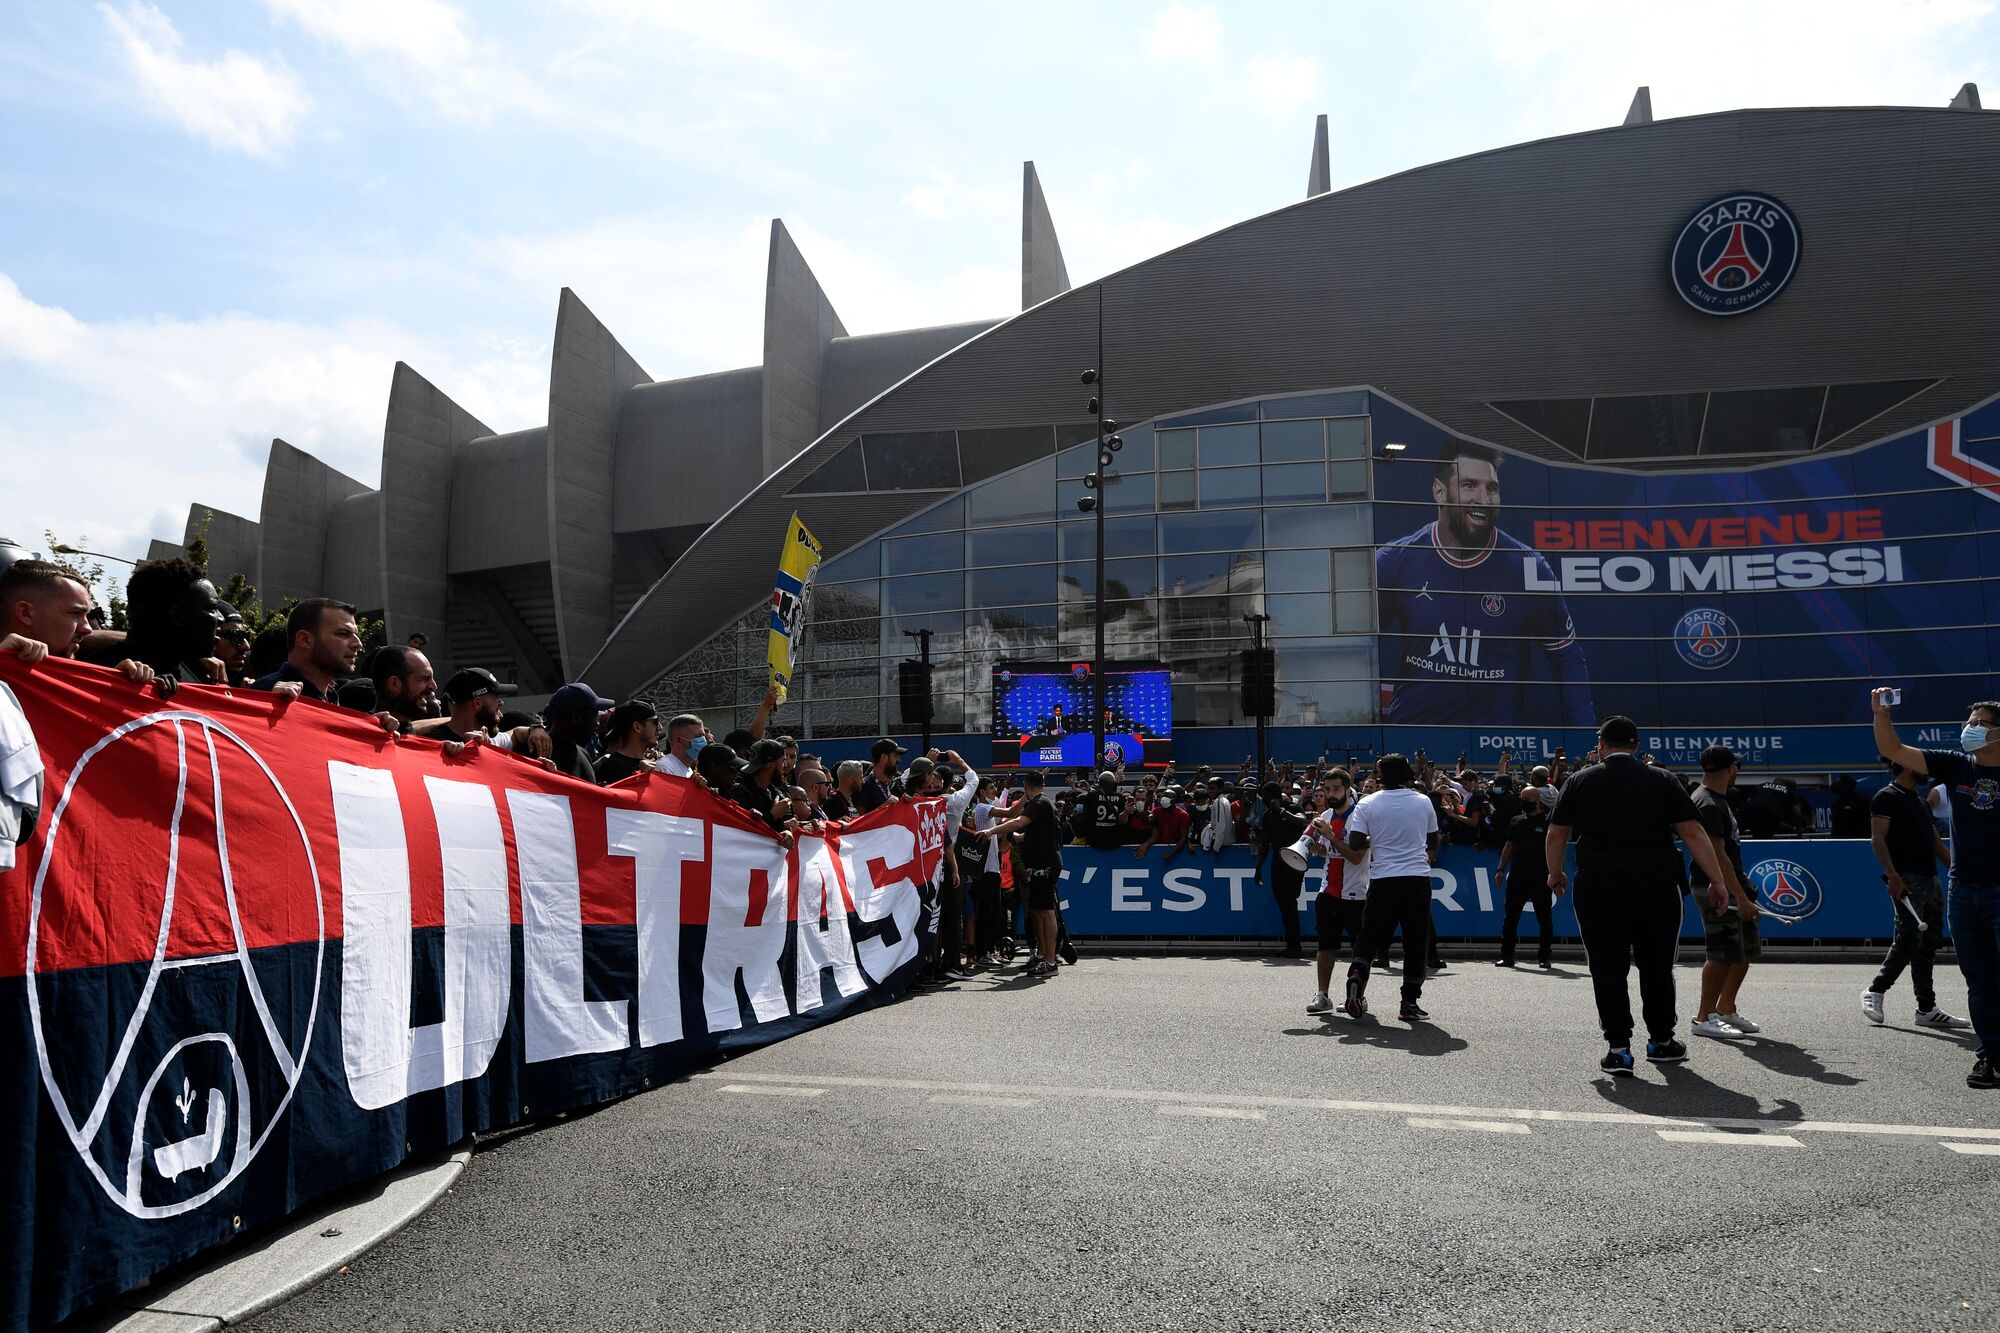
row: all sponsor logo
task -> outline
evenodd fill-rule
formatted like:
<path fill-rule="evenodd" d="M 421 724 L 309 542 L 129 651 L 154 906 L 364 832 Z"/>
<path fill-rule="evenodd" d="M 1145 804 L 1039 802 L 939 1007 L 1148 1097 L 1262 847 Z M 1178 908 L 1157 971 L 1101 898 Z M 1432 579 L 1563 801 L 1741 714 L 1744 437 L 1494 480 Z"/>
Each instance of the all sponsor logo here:
<path fill-rule="evenodd" d="M 1674 626 L 1673 639 L 1676 650 L 1682 660 L 1699 669 L 1714 670 L 1728 665 L 1740 651 L 1741 635 L 1733 619 L 1721 611 L 1708 608 L 1697 608 L 1684 613 Z"/>
<path fill-rule="evenodd" d="M 1790 281 L 1797 268 L 1802 250 L 1802 237 L 1796 218 L 1783 203 L 1766 194 L 1740 191 L 1714 199 L 1695 211 L 1678 233 L 1670 253 L 1669 276 L 1677 293 L 1692 308 L 1708 315 L 1733 316 L 1754 310 L 1774 299 Z"/>
<path fill-rule="evenodd" d="M 31 891 L 27 962 L 30 1021 L 43 1083 L 63 1129 L 88 1172 L 120 1208 L 136 1218 L 166 1218 L 200 1208 L 236 1180 L 264 1147 L 300 1086 L 316 1020 L 326 949 L 326 892 L 302 821 L 291 799 L 262 757 L 236 734 L 199 712 L 162 711 L 121 724 L 81 754 L 57 800 Z M 98 973 L 94 994 L 77 991 L 77 972 L 62 973 L 40 958 L 44 919 L 71 920 L 98 912 L 90 846 L 66 817 L 71 801 L 100 771 L 157 769 L 165 819 L 133 836 L 152 836 L 136 856 L 152 877 L 123 887 L 146 906 L 153 943 L 137 996 Z M 287 915 L 316 929 L 310 986 L 283 961 L 266 974 L 253 957 L 237 885 L 254 877 L 257 893 L 268 895 L 273 885 L 305 887 Z M 228 835 L 232 818 L 296 833 L 296 875 L 232 862 Z M 99 1033 L 108 1024 L 119 1036 L 109 1052 Z M 239 799 L 225 802 L 225 771 Z"/>
<path fill-rule="evenodd" d="M 1800 863 L 1783 859 L 1766 859 L 1751 865 L 1747 872 L 1759 906 L 1777 914 L 1801 919 L 1812 916 L 1824 904 L 1824 892 L 1817 878 Z"/>

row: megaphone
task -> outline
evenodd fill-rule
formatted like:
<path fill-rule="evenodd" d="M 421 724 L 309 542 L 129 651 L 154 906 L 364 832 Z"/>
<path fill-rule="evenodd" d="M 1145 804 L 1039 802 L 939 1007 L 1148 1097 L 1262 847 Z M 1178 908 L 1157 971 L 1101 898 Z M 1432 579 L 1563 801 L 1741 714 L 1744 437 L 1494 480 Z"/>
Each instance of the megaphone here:
<path fill-rule="evenodd" d="M 1326 835 L 1327 829 L 1323 823 L 1315 820 L 1294 844 L 1281 850 L 1279 854 L 1286 864 L 1297 871 L 1304 872 L 1309 868 L 1310 859 L 1315 856 L 1329 859 L 1336 853 Z"/>

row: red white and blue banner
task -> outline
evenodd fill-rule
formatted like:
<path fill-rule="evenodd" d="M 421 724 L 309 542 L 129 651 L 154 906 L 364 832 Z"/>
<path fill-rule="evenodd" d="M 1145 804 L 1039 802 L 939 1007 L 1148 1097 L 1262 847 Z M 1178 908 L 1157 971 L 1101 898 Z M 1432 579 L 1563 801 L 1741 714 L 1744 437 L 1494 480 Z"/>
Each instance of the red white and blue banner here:
<path fill-rule="evenodd" d="M 46 1324 L 321 1195 L 478 1132 L 607 1101 L 883 1001 L 905 985 L 930 937 L 917 886 L 935 870 L 945 842 L 941 802 L 895 805 L 789 849 L 739 810 L 684 780 L 650 774 L 601 790 L 483 746 L 449 758 L 435 742 L 387 737 L 369 716 L 263 694 L 186 685 L 168 702 L 109 671 L 56 660 L 31 668 L 0 654 L 0 673 L 32 727 L 47 774 L 37 829 L 0 880 L 0 1046 L 8 1162 L 0 1172 L 0 1329 Z"/>

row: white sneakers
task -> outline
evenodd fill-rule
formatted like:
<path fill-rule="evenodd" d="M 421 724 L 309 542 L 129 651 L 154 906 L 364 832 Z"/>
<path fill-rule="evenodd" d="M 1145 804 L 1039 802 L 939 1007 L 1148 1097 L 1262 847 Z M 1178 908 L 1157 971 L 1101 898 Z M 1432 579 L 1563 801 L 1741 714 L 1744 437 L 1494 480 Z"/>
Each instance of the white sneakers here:
<path fill-rule="evenodd" d="M 1883 994 L 1872 991 L 1864 991 L 1861 1000 L 1861 1006 L 1864 1016 L 1870 1021 L 1876 1024 L 1885 1023 L 1884 1002 Z"/>
<path fill-rule="evenodd" d="M 1329 1012 L 1334 1008 L 1333 1002 L 1325 991 L 1315 993 L 1306 1007 L 1306 1011 L 1310 1014 L 1317 1014 Z"/>
<path fill-rule="evenodd" d="M 1716 1014 L 1705 1020 L 1694 1020 L 1691 1024 L 1691 1034 L 1718 1039 L 1734 1039 L 1747 1035 L 1743 1030 L 1726 1021 L 1722 1015 Z"/>
<path fill-rule="evenodd" d="M 1971 1027 L 1970 1021 L 1953 1015 L 1938 1008 L 1917 1011 L 1914 1021 L 1917 1025 L 1952 1030 L 1963 1030 Z"/>
<path fill-rule="evenodd" d="M 1714 1015 L 1743 1034 L 1752 1034 L 1760 1032 L 1762 1027 L 1738 1012 L 1720 1013 Z"/>

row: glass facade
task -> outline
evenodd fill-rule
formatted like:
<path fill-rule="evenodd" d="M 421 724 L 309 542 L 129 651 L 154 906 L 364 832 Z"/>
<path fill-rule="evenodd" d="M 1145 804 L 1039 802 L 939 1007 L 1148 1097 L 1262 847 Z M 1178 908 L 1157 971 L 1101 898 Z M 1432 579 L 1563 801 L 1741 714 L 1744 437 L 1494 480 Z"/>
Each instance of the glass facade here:
<path fill-rule="evenodd" d="M 1116 660 L 1164 660 L 1172 669 L 1175 728 L 1246 726 L 1238 706 L 1238 653 L 1250 644 L 1246 614 L 1263 613 L 1278 662 L 1278 725 L 1366 725 L 1375 721 L 1378 689 L 1374 653 L 1368 395 L 1360 391 L 1268 399 L 1125 428 L 1105 494 L 1106 654 Z M 792 699 L 803 709 L 799 733 L 825 739 L 903 733 L 896 695 L 896 663 L 916 653 L 911 631 L 930 629 L 937 733 L 988 731 L 991 724 L 991 667 L 1000 660 L 1085 658 L 1092 652 L 1097 520 L 1078 511 L 1097 446 L 1061 426 L 1044 452 L 1024 432 L 960 431 L 862 441 L 867 478 L 894 477 L 898 486 L 937 485 L 948 474 L 986 477 L 895 528 L 825 562 L 814 585 Z M 714 724 L 762 691 L 769 614 L 761 607 L 705 642 L 655 687 L 660 696 L 698 710 Z"/>

